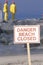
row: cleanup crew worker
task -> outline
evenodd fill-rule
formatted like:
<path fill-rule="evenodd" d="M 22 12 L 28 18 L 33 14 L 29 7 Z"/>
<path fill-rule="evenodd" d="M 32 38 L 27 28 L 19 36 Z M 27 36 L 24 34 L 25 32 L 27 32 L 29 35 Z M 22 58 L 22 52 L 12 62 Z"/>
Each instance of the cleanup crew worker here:
<path fill-rule="evenodd" d="M 14 1 L 12 1 L 12 4 L 10 6 L 10 11 L 12 15 L 12 20 L 14 20 L 14 16 L 16 12 L 16 5 Z"/>
<path fill-rule="evenodd" d="M 6 0 L 5 1 L 3 9 L 4 15 L 4 20 L 7 21 L 8 19 L 8 1 Z"/>

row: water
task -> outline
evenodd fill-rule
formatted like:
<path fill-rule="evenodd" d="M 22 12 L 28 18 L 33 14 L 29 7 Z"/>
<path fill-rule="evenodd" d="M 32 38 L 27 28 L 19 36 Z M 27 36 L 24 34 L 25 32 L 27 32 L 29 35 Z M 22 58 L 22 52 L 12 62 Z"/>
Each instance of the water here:
<path fill-rule="evenodd" d="M 40 2 L 36 0 L 36 2 L 33 0 L 34 1 L 28 0 L 24 1 L 26 0 L 20 0 L 22 1 L 18 0 L 14 0 L 16 4 L 16 13 L 14 17 L 14 18 L 18 19 L 22 19 L 33 18 L 40 18 L 42 16 L 43 12 L 43 2 L 42 4 L 43 1 L 40 1 Z M 3 5 L 5 0 L 0 0 L 1 5 L 0 3 L 0 9 L 4 10 L 3 9 Z M 13 0 L 8 0 L 8 9 L 11 8 L 9 7 L 12 1 Z M 11 13 L 9 11 L 9 17 L 7 18 L 11 19 Z M 38 3 L 37 4 L 37 5 L 34 4 Z M 39 8 L 39 6 L 40 6 L 40 7 Z"/>

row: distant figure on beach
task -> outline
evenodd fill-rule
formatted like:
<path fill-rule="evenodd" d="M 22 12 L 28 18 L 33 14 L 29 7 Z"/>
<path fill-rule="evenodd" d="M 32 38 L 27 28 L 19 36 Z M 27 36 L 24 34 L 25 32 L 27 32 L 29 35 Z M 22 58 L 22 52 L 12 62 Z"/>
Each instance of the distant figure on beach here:
<path fill-rule="evenodd" d="M 0 1 L 0 23 L 3 18 L 2 13 L 2 3 Z"/>
<path fill-rule="evenodd" d="M 12 4 L 10 6 L 10 11 L 12 15 L 12 20 L 14 20 L 14 16 L 16 12 L 16 5 L 14 1 L 12 0 Z"/>
<path fill-rule="evenodd" d="M 5 0 L 4 7 L 3 6 L 4 17 L 4 21 L 7 21 L 8 19 L 8 0 Z"/>

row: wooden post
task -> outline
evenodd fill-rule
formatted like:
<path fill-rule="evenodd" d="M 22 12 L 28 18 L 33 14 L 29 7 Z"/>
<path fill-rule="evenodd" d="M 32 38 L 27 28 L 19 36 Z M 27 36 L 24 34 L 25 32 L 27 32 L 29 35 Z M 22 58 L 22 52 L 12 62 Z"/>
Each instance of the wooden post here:
<path fill-rule="evenodd" d="M 31 61 L 30 52 L 30 48 L 29 43 L 27 43 L 27 47 L 28 59 L 28 65 L 31 65 Z"/>

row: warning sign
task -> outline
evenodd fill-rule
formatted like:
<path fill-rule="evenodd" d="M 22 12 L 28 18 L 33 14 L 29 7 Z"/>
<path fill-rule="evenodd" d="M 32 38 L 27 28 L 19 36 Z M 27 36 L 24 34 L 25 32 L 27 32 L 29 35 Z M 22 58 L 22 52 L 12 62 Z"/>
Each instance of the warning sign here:
<path fill-rule="evenodd" d="M 40 25 L 26 25 L 28 26 L 24 25 L 25 26 L 21 25 L 18 25 L 14 26 L 14 43 L 18 43 L 16 44 L 21 43 L 29 43 L 27 42 L 32 43 L 40 43 Z"/>

